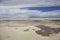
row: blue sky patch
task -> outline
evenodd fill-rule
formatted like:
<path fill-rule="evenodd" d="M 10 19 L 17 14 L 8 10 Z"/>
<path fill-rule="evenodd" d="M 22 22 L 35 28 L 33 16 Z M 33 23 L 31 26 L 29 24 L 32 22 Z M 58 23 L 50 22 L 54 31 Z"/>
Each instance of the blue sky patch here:
<path fill-rule="evenodd" d="M 57 10 L 60 10 L 60 6 L 52 6 L 48 7 L 30 7 L 20 8 L 23 9 L 33 10 L 37 10 L 45 12 Z"/>

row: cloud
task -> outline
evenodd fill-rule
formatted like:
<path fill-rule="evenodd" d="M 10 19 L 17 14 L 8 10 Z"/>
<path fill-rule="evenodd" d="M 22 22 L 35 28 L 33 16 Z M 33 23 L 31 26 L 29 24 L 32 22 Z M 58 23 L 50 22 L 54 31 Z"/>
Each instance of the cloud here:
<path fill-rule="evenodd" d="M 45 12 L 41 10 L 32 10 L 22 9 L 20 8 L 28 7 L 47 7 L 56 6 L 60 6 L 60 0 L 0 0 L 0 18 L 37 18 L 50 17 L 48 18 L 53 17 L 51 18 L 56 17 L 60 17 L 60 10 L 58 7 L 59 10 L 55 10 L 55 7 L 53 11 L 48 11 L 50 12 L 47 11 Z M 40 9 L 41 9 L 42 8 L 40 8 Z M 45 10 L 46 10 L 46 9 L 45 8 Z"/>
<path fill-rule="evenodd" d="M 9 5 L 13 5 L 11 6 L 16 5 L 26 5 L 26 4 L 30 5 L 34 4 L 36 6 L 53 6 L 60 5 L 60 0 L 0 0 L 0 5 L 6 5 L 4 6 Z"/>
<path fill-rule="evenodd" d="M 1 11 L 0 9 L 0 18 L 54 18 L 52 17 L 57 18 L 59 18 L 60 16 L 60 10 L 57 10 L 45 12 L 37 10 L 31 10 L 23 9 L 11 8 L 7 8 L 3 9 L 5 8 L 1 9 L 0 7 Z"/>
<path fill-rule="evenodd" d="M 60 11 L 59 13 L 60 10 L 55 10 L 57 11 L 45 12 L 39 15 L 42 17 L 50 17 L 48 18 L 53 17 L 60 17 L 59 14 L 60 16 Z"/>
<path fill-rule="evenodd" d="M 33 14 L 34 13 L 30 13 L 33 15 L 30 15 L 30 18 L 60 18 L 60 10 L 56 10 L 54 11 L 44 12 L 40 11 L 39 13 L 37 12 Z"/>

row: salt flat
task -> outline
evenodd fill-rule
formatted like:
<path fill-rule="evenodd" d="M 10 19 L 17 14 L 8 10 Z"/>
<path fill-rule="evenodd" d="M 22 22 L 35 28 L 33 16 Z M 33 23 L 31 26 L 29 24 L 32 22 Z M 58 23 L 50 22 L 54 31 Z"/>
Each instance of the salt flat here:
<path fill-rule="evenodd" d="M 30 22 L 28 21 L 27 22 L 25 21 L 25 22 L 23 21 L 23 22 L 20 22 L 18 23 L 18 22 L 9 22 L 9 21 L 8 22 L 2 22 L 2 23 L 0 23 L 0 40 L 53 40 L 54 39 L 54 40 L 60 40 L 60 33 L 57 34 L 51 34 L 50 36 L 43 36 L 36 33 L 35 31 L 37 31 L 37 30 L 41 30 L 40 28 L 36 27 L 36 25 L 40 25 L 43 24 L 47 26 L 47 23 L 49 27 L 52 24 L 49 22 L 49 24 L 47 22 L 41 22 L 42 23 L 32 22 L 30 21 Z M 58 25 L 56 26 L 56 29 Z M 55 24 L 53 23 L 55 25 Z M 34 25 L 34 24 L 36 24 Z M 53 25 L 52 26 L 53 27 Z M 55 28 L 55 26 L 54 27 Z M 50 24 L 50 25 L 49 24 Z"/>

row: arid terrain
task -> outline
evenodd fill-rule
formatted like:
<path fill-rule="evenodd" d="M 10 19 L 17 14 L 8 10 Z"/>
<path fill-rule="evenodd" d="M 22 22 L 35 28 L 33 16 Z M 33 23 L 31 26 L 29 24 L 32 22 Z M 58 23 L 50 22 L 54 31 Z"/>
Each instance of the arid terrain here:
<path fill-rule="evenodd" d="M 0 20 L 0 40 L 54 40 L 52 39 L 56 40 L 60 40 L 60 20 Z"/>

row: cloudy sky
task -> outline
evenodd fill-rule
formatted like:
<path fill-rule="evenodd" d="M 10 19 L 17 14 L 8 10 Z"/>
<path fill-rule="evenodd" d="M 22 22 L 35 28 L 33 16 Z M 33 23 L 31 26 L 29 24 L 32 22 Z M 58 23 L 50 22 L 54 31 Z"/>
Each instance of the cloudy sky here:
<path fill-rule="evenodd" d="M 60 18 L 60 0 L 0 0 L 0 19 L 3 18 Z"/>

